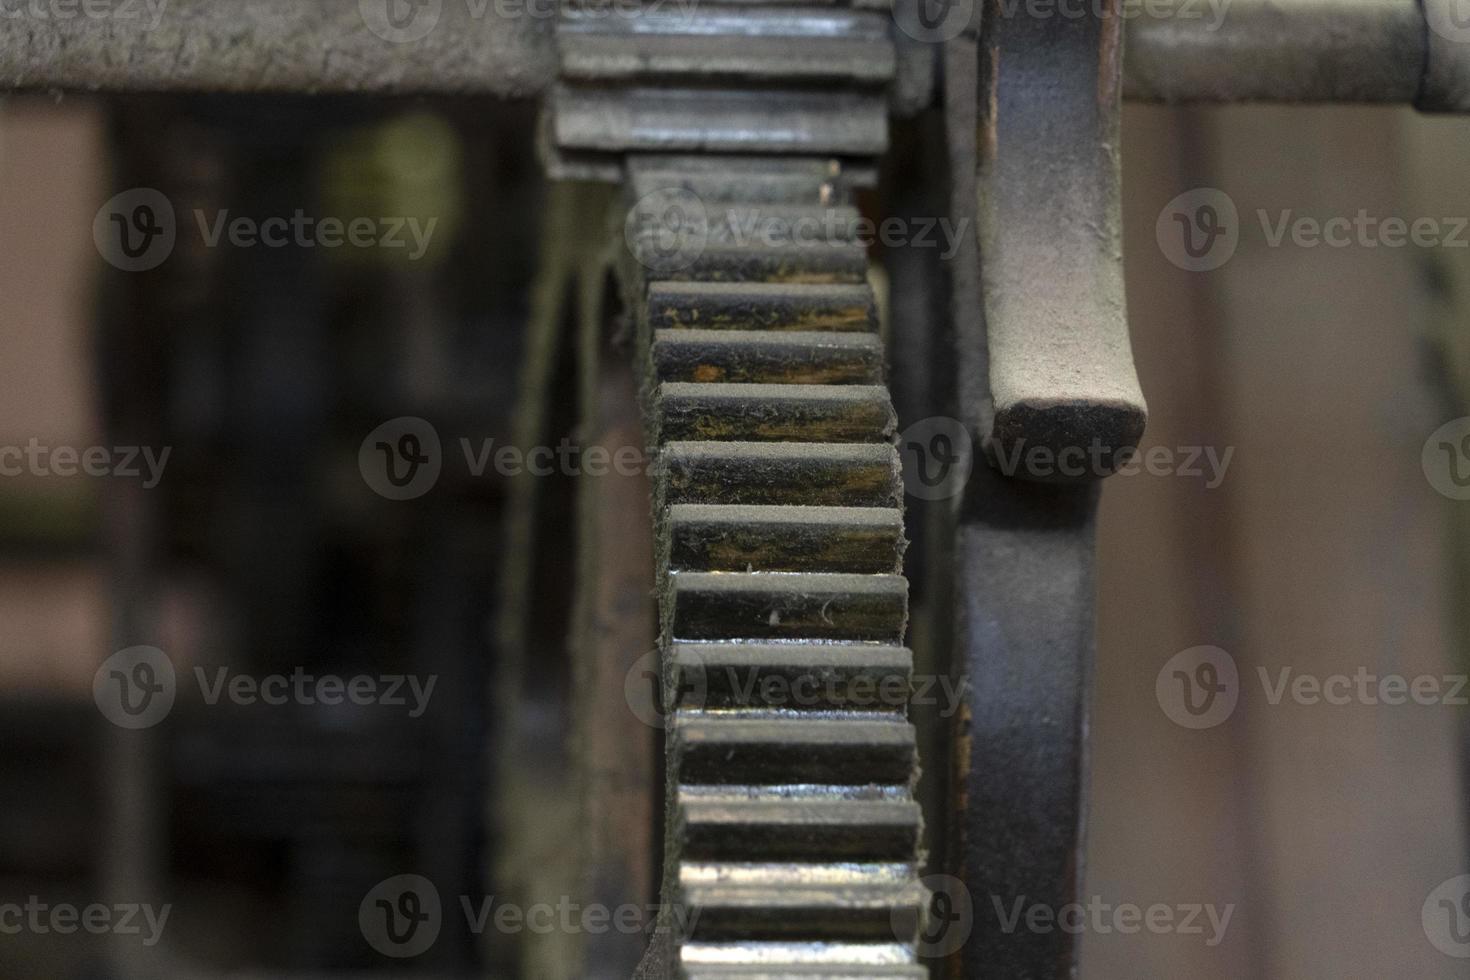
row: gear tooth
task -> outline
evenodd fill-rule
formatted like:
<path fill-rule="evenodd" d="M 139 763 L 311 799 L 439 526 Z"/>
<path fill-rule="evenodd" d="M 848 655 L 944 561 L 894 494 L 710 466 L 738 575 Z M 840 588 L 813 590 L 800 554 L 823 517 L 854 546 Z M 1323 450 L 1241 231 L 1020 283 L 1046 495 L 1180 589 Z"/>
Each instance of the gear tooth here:
<path fill-rule="evenodd" d="M 917 931 L 923 903 L 919 891 L 911 888 L 901 892 L 891 886 L 839 885 L 824 882 L 806 889 L 795 883 L 784 882 L 767 887 L 746 888 L 718 886 L 683 891 L 684 906 L 698 911 L 692 918 L 690 938 L 710 940 L 733 939 L 843 939 L 851 941 L 877 941 L 898 931 Z"/>
<path fill-rule="evenodd" d="M 666 520 L 670 552 L 666 559 L 669 568 L 681 571 L 830 572 L 886 574 L 898 573 L 903 543 L 902 512 L 894 508 L 878 508 L 677 504 L 670 507 Z"/>
<path fill-rule="evenodd" d="M 757 785 L 908 786 L 913 778 L 916 762 L 914 728 L 902 718 L 854 717 L 809 717 L 755 712 L 709 713 L 678 711 L 671 737 L 674 767 L 683 785 Z"/>
<path fill-rule="evenodd" d="M 902 465 L 895 447 L 887 444 L 680 442 L 664 444 L 659 454 L 658 483 L 659 507 L 684 503 L 759 505 L 803 504 L 812 506 L 893 507 L 900 503 L 902 491 Z"/>
<path fill-rule="evenodd" d="M 876 335 L 809 331 L 779 332 L 756 330 L 661 329 L 654 332 L 651 355 L 658 381 L 776 384 L 877 384 L 883 380 L 883 345 Z"/>
<path fill-rule="evenodd" d="M 627 160 L 626 171 L 632 198 L 638 200 L 656 191 L 672 189 L 695 195 L 705 206 L 733 204 L 750 207 L 774 204 L 811 205 L 848 204 L 854 189 L 874 186 L 878 180 L 874 165 L 807 156 L 778 157 L 707 155 L 640 155 Z"/>
<path fill-rule="evenodd" d="M 719 980 L 734 977 L 758 977 L 767 980 L 854 980 L 858 978 L 930 978 L 927 970 L 916 963 L 912 949 L 895 942 L 873 943 L 832 942 L 808 943 L 762 941 L 738 943 L 716 942 L 693 942 L 686 944 L 681 953 L 682 976 Z"/>
<path fill-rule="evenodd" d="M 654 408 L 657 441 L 722 441 L 832 443 L 874 443 L 891 441 L 897 428 L 895 415 L 885 387 L 873 385 L 812 386 L 808 385 L 709 384 L 669 382 L 658 386 Z"/>
<path fill-rule="evenodd" d="M 685 859 L 734 861 L 749 860 L 792 861 L 909 860 L 918 848 L 922 821 L 919 806 L 912 800 L 894 797 L 846 798 L 819 792 L 776 794 L 754 791 L 716 794 L 682 794 L 678 810 L 678 827 Z"/>
<path fill-rule="evenodd" d="M 718 966 L 694 966 L 683 970 L 684 980 L 930 980 L 929 970 L 919 965 L 839 966 L 803 966 L 791 964 L 782 966 L 750 965 L 722 967 Z"/>
<path fill-rule="evenodd" d="M 897 62 L 886 19 L 873 12 L 834 6 L 819 8 L 767 8 L 759 17 L 761 44 L 751 45 L 746 37 L 731 33 L 729 13 L 714 4 L 681 11 L 652 9 L 631 13 L 569 9 L 556 28 L 563 77 L 606 83 L 620 81 L 634 83 L 653 77 L 740 79 L 756 83 L 779 79 L 819 80 L 828 82 L 867 84 L 887 82 L 894 76 Z"/>
<path fill-rule="evenodd" d="M 674 644 L 671 651 L 674 688 L 678 695 L 677 707 L 710 708 L 769 708 L 773 693 L 785 710 L 903 712 L 908 701 L 913 661 L 912 653 L 903 647 L 880 644 L 771 644 L 702 642 Z"/>
<path fill-rule="evenodd" d="M 820 640 L 900 642 L 907 619 L 907 581 L 900 575 L 862 575 L 815 573 L 682 572 L 672 575 L 670 625 L 675 639 L 719 639 L 733 636 L 754 639 Z"/>
<path fill-rule="evenodd" d="M 650 323 L 655 329 L 680 328 L 798 331 L 877 332 L 878 312 L 872 289 L 866 284 L 776 284 L 765 282 L 656 282 L 649 285 L 646 301 Z"/>

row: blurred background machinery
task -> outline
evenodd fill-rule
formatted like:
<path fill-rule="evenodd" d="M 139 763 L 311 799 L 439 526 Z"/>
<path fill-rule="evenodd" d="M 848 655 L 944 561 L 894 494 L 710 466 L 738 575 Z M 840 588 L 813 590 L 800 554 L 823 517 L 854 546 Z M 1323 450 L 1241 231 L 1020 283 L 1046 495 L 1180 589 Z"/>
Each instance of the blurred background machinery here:
<path fill-rule="evenodd" d="M 158 485 L 39 477 L 0 480 L 0 896 L 172 901 L 174 919 L 157 949 L 81 935 L 0 937 L 0 974 L 19 977 L 591 976 L 586 954 L 525 930 L 476 934 L 454 913 L 432 949 L 402 964 L 363 942 L 357 906 L 378 881 L 411 870 L 433 879 L 449 905 L 508 894 L 535 878 L 551 893 L 585 893 L 567 841 L 587 830 L 564 785 L 604 729 L 579 732 L 572 676 L 589 627 L 567 607 L 582 582 L 589 505 L 573 477 L 519 480 L 448 467 L 430 496 L 386 501 L 363 482 L 356 460 L 363 437 L 386 418 L 420 415 L 456 444 L 638 444 L 637 423 L 617 416 L 632 381 L 612 366 L 584 376 L 589 345 L 610 365 L 627 350 L 615 316 L 590 333 L 577 318 L 608 286 L 576 279 L 579 243 L 606 238 L 598 190 L 551 190 L 536 158 L 538 99 L 556 70 L 546 23 L 529 17 L 490 26 L 449 2 L 444 26 L 418 41 L 393 45 L 365 30 L 358 4 L 176 2 L 153 32 L 67 20 L 0 24 L 0 75 L 17 91 L 0 113 L 0 443 L 171 446 L 169 476 Z M 1234 262 L 1204 277 L 1168 263 L 1153 237 L 1158 211 L 1178 193 L 1205 185 L 1226 190 L 1249 221 L 1255 210 L 1453 216 L 1470 212 L 1461 174 L 1470 144 L 1466 126 L 1392 105 L 1462 108 L 1466 89 L 1434 72 L 1436 40 L 1417 4 L 1236 5 L 1217 32 L 1164 16 L 1129 21 L 1124 93 L 1137 102 L 1379 102 L 1332 109 L 1129 106 L 1123 117 L 1125 248 L 1134 345 L 1153 417 L 1143 446 L 1232 446 L 1230 479 L 1114 478 L 1100 520 L 1098 656 L 1088 893 L 1112 902 L 1234 904 L 1232 927 L 1217 947 L 1184 935 L 1086 934 L 1082 977 L 1462 976 L 1463 968 L 1424 940 L 1422 897 L 1465 864 L 1462 710 L 1245 704 L 1225 727 L 1183 733 L 1157 707 L 1153 678 L 1170 655 L 1203 643 L 1231 649 L 1243 671 L 1465 673 L 1466 518 L 1423 481 L 1419 447 L 1441 422 L 1470 413 L 1464 339 L 1470 249 L 1278 249 L 1246 233 Z M 417 717 L 318 705 L 265 712 L 183 697 L 167 723 L 131 739 L 106 723 L 91 700 L 92 673 L 110 652 L 140 642 L 164 647 L 182 670 L 436 675 L 435 709 Z M 440 226 L 422 262 L 386 250 L 210 249 L 188 235 L 160 269 L 127 275 L 102 263 L 90 237 L 99 204 L 131 186 L 160 189 L 181 213 L 436 216 Z M 941 412 L 927 365 L 944 357 L 931 254 L 880 250 L 894 353 L 893 391 L 903 424 Z M 934 147 L 943 118 L 917 83 L 864 209 L 869 215 L 949 213 Z M 935 566 L 943 506 L 910 500 L 916 652 L 934 658 L 950 608 Z M 494 707 L 508 642 L 529 653 L 513 732 Z M 607 566 L 639 530 L 602 518 Z M 611 842 L 655 854 L 656 823 Z M 506 841 L 504 807 L 545 836 Z M 622 732 L 652 758 L 660 735 L 641 723 Z M 615 515 L 641 498 L 624 486 L 597 498 Z M 926 738 L 941 761 L 948 719 L 927 718 Z M 626 554 L 624 596 L 638 594 L 637 554 Z M 619 620 L 652 636 L 646 606 Z M 602 397 L 605 429 L 588 430 L 588 406 Z M 519 624 L 506 621 L 505 595 L 521 597 Z"/>

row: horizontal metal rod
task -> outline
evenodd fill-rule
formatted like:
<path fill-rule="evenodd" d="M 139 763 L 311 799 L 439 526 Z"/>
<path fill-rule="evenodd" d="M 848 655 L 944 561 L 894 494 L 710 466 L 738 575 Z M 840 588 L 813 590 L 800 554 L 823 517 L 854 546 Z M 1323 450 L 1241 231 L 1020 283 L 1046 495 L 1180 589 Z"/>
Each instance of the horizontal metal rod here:
<path fill-rule="evenodd" d="M 1425 13 L 1418 0 L 1136 0 L 1143 9 L 1127 23 L 1124 72 L 1126 97 L 1134 101 L 1180 103 L 1280 102 L 1426 104 L 1424 89 L 1433 35 L 1427 29 Z M 1429 108 L 1466 110 L 1467 106 L 1424 105 Z M 1457 47 L 1470 50 L 1470 29 Z M 1136 1 L 1124 0 L 1125 12 Z"/>
<path fill-rule="evenodd" d="M 178 91 L 492 95 L 510 98 L 534 97 L 552 84 L 557 62 L 552 26 L 560 5 L 598 6 L 595 0 L 192 0 L 7 0 L 0 22 L 0 91 L 143 92 Z M 1446 0 L 1359 0 L 1121 0 L 1126 22 L 1125 96 L 1133 101 L 1174 103 L 1279 102 L 1411 103 L 1429 109 L 1470 112 L 1470 24 L 1461 31 Z M 1106 0 L 1017 0 L 1005 16 L 1066 16 L 1073 8 Z"/>

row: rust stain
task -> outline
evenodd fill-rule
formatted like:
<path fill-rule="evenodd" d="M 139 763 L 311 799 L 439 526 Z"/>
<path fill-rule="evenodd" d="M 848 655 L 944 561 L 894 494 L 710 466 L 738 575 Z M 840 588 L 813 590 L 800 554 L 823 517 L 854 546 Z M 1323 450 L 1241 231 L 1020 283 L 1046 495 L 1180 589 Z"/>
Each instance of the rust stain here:
<path fill-rule="evenodd" d="M 834 310 L 827 309 L 802 311 L 784 328 L 798 331 L 809 330 L 830 329 L 839 331 L 860 330 L 869 326 L 868 309 L 862 305 L 853 305 Z"/>
<path fill-rule="evenodd" d="M 976 149 L 981 160 L 994 160 L 998 151 L 998 91 L 1001 54 L 998 46 L 992 45 L 988 61 L 990 76 L 987 87 L 987 102 L 986 111 L 979 135 L 980 146 Z"/>

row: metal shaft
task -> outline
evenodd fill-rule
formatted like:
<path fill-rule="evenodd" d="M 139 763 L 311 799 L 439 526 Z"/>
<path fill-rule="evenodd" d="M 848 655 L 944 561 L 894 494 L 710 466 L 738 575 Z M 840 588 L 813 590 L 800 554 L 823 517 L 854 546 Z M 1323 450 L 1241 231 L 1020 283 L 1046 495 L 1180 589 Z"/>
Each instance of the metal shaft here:
<path fill-rule="evenodd" d="M 1463 74 L 1470 54 L 1470 22 L 1457 31 L 1453 4 L 1427 0 L 1422 6 L 1414 0 L 1147 0 L 1126 25 L 1125 97 L 1133 101 L 1179 103 L 1275 102 L 1284 103 L 1412 103 L 1436 111 L 1470 111 L 1463 87 L 1439 83 Z"/>
<path fill-rule="evenodd" d="M 560 0 L 418 0 L 409 19 L 388 15 L 397 8 L 386 0 L 234 0 L 170 0 L 166 3 L 115 4 L 116 17 L 37 17 L 16 5 L 19 15 L 0 18 L 0 90 L 151 92 L 155 91 L 432 93 L 534 98 L 556 78 L 557 58 L 552 31 Z M 1470 23 L 1455 8 L 1457 0 L 1226 0 L 1139 0 L 1125 5 L 1125 98 L 1143 102 L 1214 103 L 1243 101 L 1410 103 L 1438 111 L 1470 111 Z M 1008 17 L 1063 16 L 1090 9 L 1096 0 L 1018 0 Z"/>

